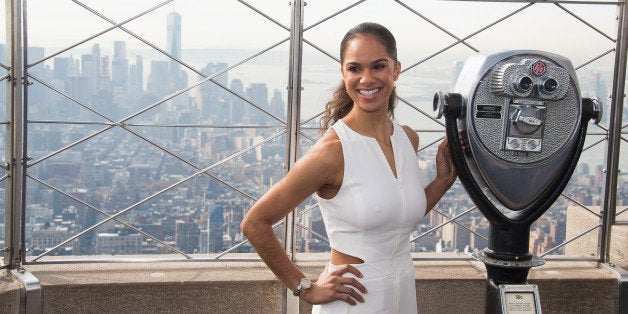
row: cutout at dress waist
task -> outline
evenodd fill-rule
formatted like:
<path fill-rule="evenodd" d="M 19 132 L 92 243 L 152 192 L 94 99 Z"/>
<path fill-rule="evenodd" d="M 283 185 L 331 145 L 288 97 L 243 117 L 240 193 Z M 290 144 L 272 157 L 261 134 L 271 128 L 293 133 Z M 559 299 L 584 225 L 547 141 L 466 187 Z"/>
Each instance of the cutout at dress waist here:
<path fill-rule="evenodd" d="M 357 257 L 343 253 L 332 248 L 331 251 L 331 257 L 330 262 L 335 265 L 352 264 L 363 264 L 364 260 L 358 257 Z"/>

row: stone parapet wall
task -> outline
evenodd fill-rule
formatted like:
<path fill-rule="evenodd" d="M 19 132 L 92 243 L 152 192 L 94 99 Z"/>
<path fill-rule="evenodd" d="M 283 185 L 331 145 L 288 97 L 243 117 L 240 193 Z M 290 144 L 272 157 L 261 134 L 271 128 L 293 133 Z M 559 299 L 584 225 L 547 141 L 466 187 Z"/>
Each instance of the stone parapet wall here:
<path fill-rule="evenodd" d="M 42 288 L 43 313 L 264 313 L 282 313 L 283 287 L 272 273 L 260 262 L 169 262 L 165 263 L 115 263 L 26 265 L 26 269 L 40 280 Z M 529 282 L 538 285 L 544 313 L 616 313 L 619 301 L 617 278 L 604 267 L 600 267 L 594 262 L 549 261 L 546 265 L 531 269 Z M 415 261 L 417 280 L 417 299 L 422 313 L 484 313 L 487 286 L 484 267 L 481 263 L 467 260 L 453 261 Z M 8 274 L 4 273 L 0 279 L 0 302 L 3 313 L 18 313 L 20 298 L 19 284 Z M 300 266 L 308 277 L 316 279 L 325 262 L 300 262 Z M 309 313 L 311 306 L 302 302 L 300 306 L 301 313 Z"/>

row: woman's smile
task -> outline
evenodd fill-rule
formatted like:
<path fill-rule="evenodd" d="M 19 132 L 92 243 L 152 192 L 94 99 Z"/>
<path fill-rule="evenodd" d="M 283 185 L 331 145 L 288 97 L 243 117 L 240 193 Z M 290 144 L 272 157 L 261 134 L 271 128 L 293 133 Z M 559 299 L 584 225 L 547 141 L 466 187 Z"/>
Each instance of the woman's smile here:
<path fill-rule="evenodd" d="M 369 98 L 373 98 L 377 96 L 376 94 L 380 91 L 380 88 L 374 88 L 376 89 L 372 89 L 368 90 L 364 89 L 359 90 L 359 93 L 363 96 Z"/>

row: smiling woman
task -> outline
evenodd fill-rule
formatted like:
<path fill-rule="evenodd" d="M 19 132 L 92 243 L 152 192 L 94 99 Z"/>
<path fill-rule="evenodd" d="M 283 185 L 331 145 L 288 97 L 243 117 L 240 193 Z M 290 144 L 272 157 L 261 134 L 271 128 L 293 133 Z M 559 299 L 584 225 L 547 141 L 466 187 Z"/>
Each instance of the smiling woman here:
<path fill-rule="evenodd" d="M 24 226 L 28 262 L 37 262 L 54 254 L 71 254 L 76 261 L 96 252 L 95 240 L 109 240 L 110 229 L 143 241 L 136 248 L 141 254 L 190 252 L 213 253 L 251 252 L 238 227 L 246 210 L 314 144 L 321 111 L 342 79 L 322 126 L 326 139 L 310 151 L 304 161 L 329 151 L 331 159 L 317 165 L 318 176 L 335 169 L 316 193 L 323 199 L 336 199 L 348 185 L 344 150 L 349 144 L 335 135 L 338 128 L 353 134 L 368 148 L 358 150 L 358 159 L 371 158 L 383 174 L 373 181 L 403 181 L 404 170 L 397 149 L 408 146 L 392 139 L 405 133 L 413 145 L 419 141 L 406 125 L 421 135 L 420 162 L 425 184 L 435 175 L 433 156 L 444 132 L 442 124 L 431 117 L 433 91 L 452 89 L 463 61 L 474 51 L 517 47 L 548 50 L 568 57 L 577 67 L 584 94 L 598 96 L 609 104 L 613 81 L 617 31 L 617 10 L 625 1 L 582 1 L 460 1 L 326 0 L 308 1 L 295 34 L 302 32 L 302 53 L 290 53 L 291 14 L 295 1 L 257 0 L 201 1 L 191 0 L 13 0 L 0 3 L 0 15 L 11 21 L 7 6 L 20 3 L 25 11 L 23 37 L 14 44 L 26 53 L 29 79 L 26 117 L 29 163 L 23 169 L 30 176 L 24 193 L 26 217 L 38 217 L 36 225 Z M 412 249 L 419 259 L 424 252 L 484 249 L 486 225 L 458 184 L 414 231 Z M 603 176 L 611 117 L 606 117 L 604 128 L 596 131 L 589 150 L 583 153 L 580 177 L 569 185 L 569 194 L 584 200 L 584 205 L 599 206 L 605 190 Z M 293 260 L 330 250 L 319 209 L 311 198 L 294 207 L 298 222 L 290 234 L 295 235 Z M 552 254 L 562 254 L 579 245 L 565 234 L 567 199 L 560 199 L 538 225 L 539 237 L 552 240 L 541 245 Z M 383 23 L 394 35 L 399 49 L 396 54 L 389 50 L 394 47 L 372 34 L 352 33 L 347 45 L 339 45 L 342 37 L 337 30 L 346 30 L 366 20 Z M 168 31 L 168 17 L 177 13 L 181 18 L 181 64 L 169 62 Z M 85 236 L 78 237 L 72 253 L 63 246 L 43 253 L 54 229 L 56 239 L 68 240 L 86 230 Z M 171 74 L 170 69 L 186 71 L 188 88 L 203 81 L 198 72 L 216 77 L 168 101 L 162 101 L 182 91 L 185 80 Z M 217 166 L 197 179 L 165 191 L 168 184 L 210 165 Z M 184 221 L 190 236 L 171 251 L 176 221 Z M 0 110 L 1 138 L 10 144 L 14 124 L 7 124 L 6 110 Z M 0 44 L 11 50 L 9 23 L 0 23 Z M 64 224 L 73 226 L 57 233 L 55 220 L 64 211 L 72 213 Z M 340 250 L 350 257 L 337 263 L 370 262 L 361 254 Z M 109 213 L 129 208 L 121 224 L 98 212 Z M 301 78 L 301 88 L 286 88 L 297 73 Z M 290 108 L 301 124 L 286 122 Z M 152 229 L 163 226 L 148 236 L 131 228 Z M 370 216 L 354 217 L 356 224 L 366 225 Z M 6 88 L 8 80 L 1 80 L 10 70 L 0 68 L 0 81 Z M 2 90 L 0 103 L 4 104 L 10 91 Z M 594 246 L 581 254 L 598 254 Z M 111 247 L 118 256 L 126 247 Z M 108 219 L 101 230 L 92 226 Z M 79 202 L 71 191 L 80 191 Z M 377 216 L 386 212 L 375 206 Z M 449 219 L 465 212 L 459 220 Z M 303 68 L 289 67 L 302 62 Z M 394 75 L 400 65 L 398 80 Z"/>
<path fill-rule="evenodd" d="M 436 159 L 437 169 L 436 178 L 424 189 L 420 177 L 417 156 L 419 137 L 413 130 L 394 121 L 395 87 L 401 68 L 396 56 L 396 40 L 387 28 L 375 23 L 363 23 L 349 30 L 341 42 L 341 70 L 343 81 L 327 106 L 321 124 L 327 131 L 308 153 L 298 160 L 285 177 L 256 202 L 242 222 L 242 230 L 263 260 L 269 267 L 295 295 L 312 304 L 314 313 L 416 313 L 415 271 L 412 263 L 410 237 L 414 227 L 454 183 L 456 176 L 445 140 L 439 147 Z M 317 198 L 331 246 L 331 257 L 328 265 L 315 283 L 311 283 L 286 255 L 272 230 L 272 225 L 281 219 L 313 192 Z"/>

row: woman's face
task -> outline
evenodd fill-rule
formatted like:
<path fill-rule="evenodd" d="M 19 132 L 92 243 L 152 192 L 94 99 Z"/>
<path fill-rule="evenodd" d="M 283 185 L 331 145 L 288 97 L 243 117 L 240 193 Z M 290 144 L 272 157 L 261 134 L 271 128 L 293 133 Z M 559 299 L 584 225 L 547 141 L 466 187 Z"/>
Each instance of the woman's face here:
<path fill-rule="evenodd" d="M 382 110 L 387 112 L 388 108 L 388 101 L 400 72 L 400 63 L 393 60 L 378 39 L 371 35 L 359 35 L 347 43 L 347 45 L 341 70 L 346 89 L 349 96 L 357 107 L 368 112 L 376 112 Z"/>

